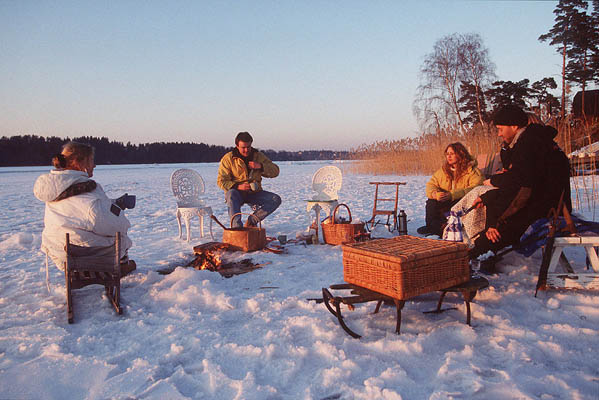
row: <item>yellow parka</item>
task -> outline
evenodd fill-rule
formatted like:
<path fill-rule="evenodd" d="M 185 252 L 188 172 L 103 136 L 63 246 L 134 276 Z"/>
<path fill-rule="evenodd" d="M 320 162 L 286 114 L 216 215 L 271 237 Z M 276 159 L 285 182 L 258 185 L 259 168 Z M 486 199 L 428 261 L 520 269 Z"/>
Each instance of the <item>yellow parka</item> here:
<path fill-rule="evenodd" d="M 430 199 L 435 199 L 434 194 L 440 191 L 449 192 L 451 195 L 451 200 L 454 201 L 460 199 L 473 188 L 482 184 L 484 179 L 480 171 L 476 166 L 476 161 L 473 161 L 468 167 L 464 173 L 454 181 L 452 186 L 452 181 L 445 171 L 441 168 L 435 172 L 426 185 L 426 196 Z"/>
<path fill-rule="evenodd" d="M 273 178 L 278 176 L 279 172 L 279 167 L 275 164 L 262 152 L 252 149 L 251 161 L 262 163 L 262 169 L 258 170 L 248 170 L 244 161 L 239 155 L 235 148 L 234 150 L 224 155 L 220 162 L 218 173 L 217 182 L 218 186 L 226 192 L 231 189 L 237 184 L 246 182 L 250 183 L 257 182 L 257 187 L 256 191 L 262 190 L 261 183 L 262 177 Z"/>

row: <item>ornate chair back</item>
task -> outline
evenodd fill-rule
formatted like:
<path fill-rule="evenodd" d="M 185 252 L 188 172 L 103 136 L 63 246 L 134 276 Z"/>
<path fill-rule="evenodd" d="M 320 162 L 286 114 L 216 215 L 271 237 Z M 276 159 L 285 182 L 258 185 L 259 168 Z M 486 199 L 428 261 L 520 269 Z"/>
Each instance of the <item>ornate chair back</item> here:
<path fill-rule="evenodd" d="M 338 191 L 340 190 L 342 183 L 342 172 L 337 166 L 324 166 L 317 170 L 313 176 L 312 181 L 312 187 L 315 193 L 312 200 L 317 201 L 327 201 L 338 200 Z"/>
<path fill-rule="evenodd" d="M 191 237 L 190 228 L 191 219 L 195 216 L 200 217 L 200 226 L 201 236 L 204 237 L 204 218 L 212 215 L 212 211 L 211 207 L 205 205 L 204 201 L 201 197 L 205 191 L 204 181 L 199 173 L 191 169 L 178 169 L 172 173 L 170 180 L 172 190 L 177 202 L 177 207 L 176 214 L 179 230 L 179 237 L 182 238 L 182 231 L 181 220 L 182 218 L 186 226 L 187 240 L 189 243 Z M 214 239 L 212 232 L 212 219 L 210 219 L 210 236 Z"/>
<path fill-rule="evenodd" d="M 170 180 L 172 190 L 177 202 L 178 208 L 203 207 L 204 203 L 200 196 L 204 194 L 205 188 L 204 182 L 200 174 L 191 169 L 178 169 L 172 173 Z"/>

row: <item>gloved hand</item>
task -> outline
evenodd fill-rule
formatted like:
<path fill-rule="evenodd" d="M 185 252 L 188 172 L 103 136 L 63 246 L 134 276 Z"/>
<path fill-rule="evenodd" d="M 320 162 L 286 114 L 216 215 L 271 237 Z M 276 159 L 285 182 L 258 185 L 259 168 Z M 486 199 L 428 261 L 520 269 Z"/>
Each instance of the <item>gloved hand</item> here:
<path fill-rule="evenodd" d="M 125 193 L 124 195 L 120 197 L 115 200 L 115 204 L 120 208 L 124 210 L 125 209 L 132 209 L 135 207 L 136 201 L 136 196 Z"/>

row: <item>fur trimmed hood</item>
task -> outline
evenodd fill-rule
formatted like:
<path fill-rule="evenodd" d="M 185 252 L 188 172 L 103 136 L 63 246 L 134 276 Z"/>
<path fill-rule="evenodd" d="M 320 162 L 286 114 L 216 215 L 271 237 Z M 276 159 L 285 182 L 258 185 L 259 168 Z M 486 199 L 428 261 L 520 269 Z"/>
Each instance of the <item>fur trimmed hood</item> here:
<path fill-rule="evenodd" d="M 86 172 L 71 170 L 57 169 L 38 177 L 33 188 L 35 197 L 45 202 L 44 229 L 42 233 L 41 250 L 51 258 L 59 269 L 63 269 L 65 260 L 65 234 L 69 233 L 71 243 L 78 246 L 87 247 L 104 247 L 114 245 L 116 232 L 120 232 L 122 236 L 121 249 L 121 257 L 125 255 L 132 244 L 127 232 L 131 225 L 123 211 L 116 215 L 112 210 L 113 202 L 105 193 L 101 186 L 89 178 Z"/>
<path fill-rule="evenodd" d="M 85 182 L 91 180 L 86 172 L 73 170 L 56 169 L 47 174 L 39 176 L 35 183 L 33 190 L 35 197 L 42 201 L 47 202 L 53 201 L 68 188 L 74 184 Z"/>

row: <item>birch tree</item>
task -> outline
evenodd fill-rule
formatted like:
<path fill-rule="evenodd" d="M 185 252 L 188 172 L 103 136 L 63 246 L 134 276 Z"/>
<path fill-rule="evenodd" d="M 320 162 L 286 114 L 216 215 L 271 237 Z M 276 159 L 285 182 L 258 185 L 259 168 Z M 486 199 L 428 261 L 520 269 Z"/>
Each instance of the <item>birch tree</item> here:
<path fill-rule="evenodd" d="M 483 45 L 481 37 L 477 34 L 459 34 L 455 33 L 439 39 L 434 45 L 433 51 L 425 56 L 424 61 L 420 69 L 420 82 L 414 102 L 414 113 L 423 127 L 428 128 L 434 127 L 437 132 L 444 127 L 457 125 L 462 133 L 465 133 L 465 122 L 460 109 L 461 86 L 463 81 L 473 84 L 476 99 L 474 103 L 477 107 L 477 116 L 482 122 L 483 106 L 484 84 L 489 81 L 494 74 L 494 65 L 490 62 L 487 49 Z"/>

